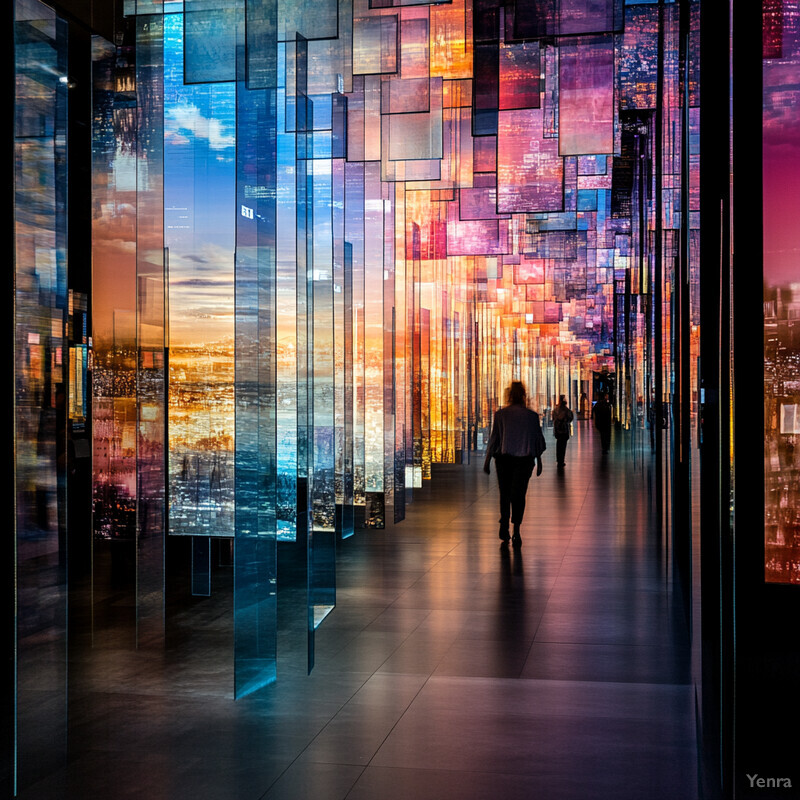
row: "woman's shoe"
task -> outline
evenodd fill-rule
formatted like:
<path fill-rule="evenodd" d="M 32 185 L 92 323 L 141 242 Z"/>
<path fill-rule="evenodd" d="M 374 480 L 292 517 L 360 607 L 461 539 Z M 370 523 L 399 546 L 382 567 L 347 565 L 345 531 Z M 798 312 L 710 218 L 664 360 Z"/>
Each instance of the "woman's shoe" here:
<path fill-rule="evenodd" d="M 512 545 L 512 546 L 516 548 L 521 547 L 521 541 L 522 543 L 521 536 L 517 533 L 515 533 L 512 537 L 511 541 Z"/>

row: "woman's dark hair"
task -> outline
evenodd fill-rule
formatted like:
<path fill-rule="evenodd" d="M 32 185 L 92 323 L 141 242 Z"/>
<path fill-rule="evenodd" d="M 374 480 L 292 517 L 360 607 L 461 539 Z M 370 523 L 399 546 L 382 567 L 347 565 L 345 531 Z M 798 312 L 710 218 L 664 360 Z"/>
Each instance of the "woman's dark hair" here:
<path fill-rule="evenodd" d="M 526 390 L 524 384 L 520 381 L 513 381 L 510 386 L 508 392 L 509 404 L 524 404 L 526 399 Z"/>

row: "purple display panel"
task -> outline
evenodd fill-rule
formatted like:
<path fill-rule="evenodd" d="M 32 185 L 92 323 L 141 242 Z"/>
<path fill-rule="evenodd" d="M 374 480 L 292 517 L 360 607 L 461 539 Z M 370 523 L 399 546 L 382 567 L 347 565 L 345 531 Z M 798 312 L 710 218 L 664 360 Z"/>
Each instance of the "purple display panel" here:
<path fill-rule="evenodd" d="M 618 70 L 621 109 L 642 109 L 655 108 L 656 102 L 659 6 L 655 4 L 627 6 L 625 10 L 625 28 L 620 51 L 620 60 Z"/>
<path fill-rule="evenodd" d="M 473 169 L 475 173 L 495 173 L 497 166 L 497 137 L 478 137 L 473 140 Z"/>
<path fill-rule="evenodd" d="M 499 52 L 499 110 L 540 108 L 540 47 L 538 42 L 527 42 L 518 44 L 506 44 L 501 46 Z"/>
<path fill-rule="evenodd" d="M 504 220 L 467 220 L 463 221 L 458 218 L 458 203 L 448 203 L 447 236 L 447 256 L 464 255 L 498 255 L 509 252 L 508 222 Z"/>
<path fill-rule="evenodd" d="M 515 0 L 507 5 L 505 16 L 505 36 L 507 42 L 517 39 L 531 39 L 554 35 L 557 31 L 557 10 L 558 0 Z"/>
<path fill-rule="evenodd" d="M 613 40 L 608 37 L 587 37 L 561 44 L 559 50 L 559 152 L 562 156 L 588 154 L 612 154 L 614 150 L 614 51 Z"/>
<path fill-rule="evenodd" d="M 407 329 L 408 323 L 406 274 L 407 262 L 403 248 L 406 240 L 405 233 L 405 213 L 404 194 L 402 186 L 394 185 L 389 186 L 395 212 L 395 222 L 396 240 L 394 278 L 395 283 L 393 295 L 394 309 L 392 318 L 393 340 L 391 351 L 393 362 L 392 368 L 394 431 L 393 508 L 395 524 L 405 517 L 406 491 L 406 432 L 409 425 L 407 379 Z"/>
<path fill-rule="evenodd" d="M 623 16 L 622 12 L 623 0 L 558 0 L 559 7 L 558 22 L 558 32 L 561 36 L 595 33 L 613 32 L 621 29 Z"/>
<path fill-rule="evenodd" d="M 467 220 L 508 218 L 509 215 L 498 215 L 496 211 L 497 197 L 497 190 L 492 176 L 479 176 L 489 178 L 486 186 L 479 185 L 469 189 L 460 189 L 459 194 L 459 215 L 461 220 Z M 484 182 L 476 179 L 475 184 Z"/>
<path fill-rule="evenodd" d="M 543 138 L 542 129 L 543 111 L 539 109 L 499 111 L 497 145 L 498 213 L 512 213 L 558 211 L 563 208 L 563 161 L 558 152 L 559 140 Z"/>
<path fill-rule="evenodd" d="M 419 316 L 420 365 L 419 378 L 421 451 L 421 473 L 423 480 L 431 479 L 431 336 L 431 310 L 421 306 Z"/>
<path fill-rule="evenodd" d="M 499 67 L 498 46 L 497 42 L 475 44 L 473 66 L 474 72 L 473 95 L 473 132 L 476 136 L 497 134 L 497 112 L 499 105 Z"/>

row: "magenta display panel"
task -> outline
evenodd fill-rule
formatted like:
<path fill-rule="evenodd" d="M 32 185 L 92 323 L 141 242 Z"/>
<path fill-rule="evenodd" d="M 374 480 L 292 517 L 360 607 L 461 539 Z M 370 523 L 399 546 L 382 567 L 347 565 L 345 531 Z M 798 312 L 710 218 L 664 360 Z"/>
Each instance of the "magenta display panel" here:
<path fill-rule="evenodd" d="M 614 54 L 613 39 L 605 37 L 594 37 L 561 44 L 559 51 L 559 155 L 606 154 L 614 153 Z"/>
<path fill-rule="evenodd" d="M 507 213 L 556 211 L 563 209 L 563 161 L 559 154 L 559 140 L 544 138 L 542 122 L 543 112 L 539 109 L 499 111 L 497 145 L 498 212 Z"/>
<path fill-rule="evenodd" d="M 800 49 L 797 35 L 798 10 L 778 1 L 763 2 L 765 24 L 763 44 L 763 244 L 764 270 L 764 407 L 765 429 L 764 469 L 765 479 L 765 580 L 771 583 L 800 583 L 800 488 L 797 480 L 800 464 L 800 350 L 797 337 L 800 306 L 800 270 L 796 259 L 800 248 L 800 231 L 796 222 L 800 216 L 800 122 L 796 103 L 790 100 L 800 84 Z"/>

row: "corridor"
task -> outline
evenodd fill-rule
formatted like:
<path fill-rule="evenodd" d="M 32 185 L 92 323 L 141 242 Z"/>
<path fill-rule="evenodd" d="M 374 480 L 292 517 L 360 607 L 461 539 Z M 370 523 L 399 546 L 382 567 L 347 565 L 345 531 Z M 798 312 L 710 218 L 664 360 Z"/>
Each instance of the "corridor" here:
<path fill-rule="evenodd" d="M 316 632 L 316 668 L 307 676 L 303 621 L 291 618 L 292 591 L 282 592 L 278 683 L 234 703 L 229 690 L 231 630 L 224 590 L 194 605 L 194 631 L 180 642 L 180 613 L 167 624 L 176 639 L 164 653 L 112 651 L 71 665 L 70 768 L 33 786 L 20 797 L 276 800 L 532 800 L 690 800 L 697 796 L 694 697 L 686 621 L 671 580 L 669 557 L 651 526 L 648 489 L 652 464 L 646 442 L 636 443 L 633 433 L 616 433 L 609 456 L 602 457 L 589 422 L 576 422 L 562 473 L 556 471 L 554 439 L 548 430 L 543 476 L 531 478 L 521 551 L 501 551 L 497 537 L 496 478 L 482 473 L 480 456 L 470 466 L 434 465 L 434 478 L 417 492 L 404 521 L 383 531 L 361 531 L 338 546 L 336 609 Z"/>

